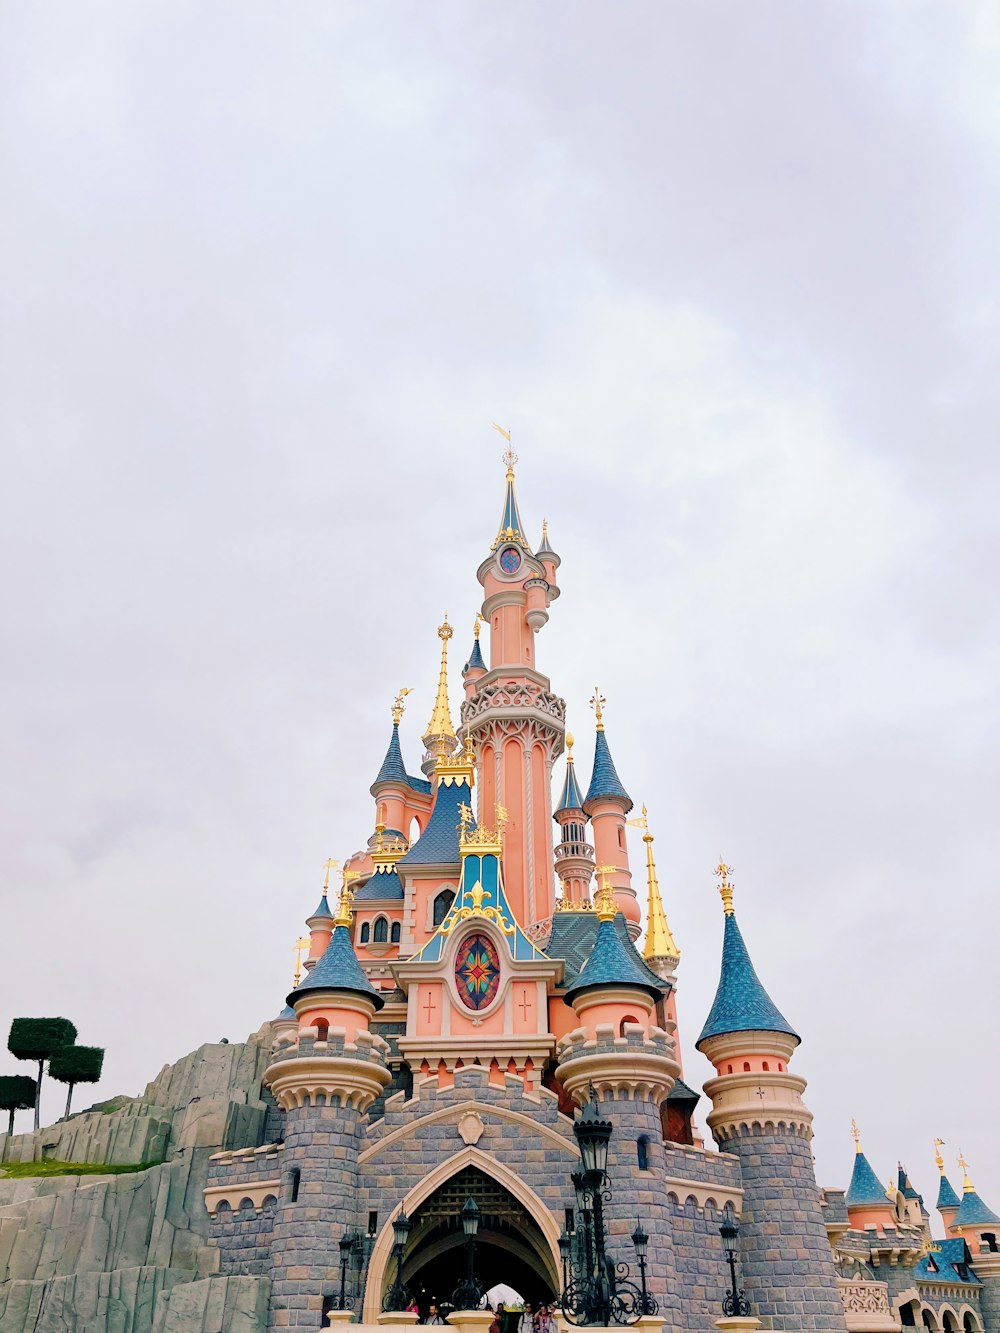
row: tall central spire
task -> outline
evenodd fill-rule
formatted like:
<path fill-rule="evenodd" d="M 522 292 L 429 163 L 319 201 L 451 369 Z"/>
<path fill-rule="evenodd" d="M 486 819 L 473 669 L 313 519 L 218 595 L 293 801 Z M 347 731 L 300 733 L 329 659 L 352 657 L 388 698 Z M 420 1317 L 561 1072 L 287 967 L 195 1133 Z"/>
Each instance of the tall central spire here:
<path fill-rule="evenodd" d="M 506 466 L 506 482 L 504 506 L 498 533 L 491 547 L 494 551 L 503 544 L 512 542 L 530 552 L 531 548 L 527 540 L 519 514 L 516 495 L 514 466 L 517 461 L 517 455 L 510 446 L 510 434 L 498 426 L 496 427 L 507 441 L 508 447 L 503 456 L 503 460 Z"/>
<path fill-rule="evenodd" d="M 640 819 L 633 822 L 644 830 L 643 839 L 646 849 L 647 875 L 647 912 L 646 935 L 643 952 L 646 960 L 672 959 L 679 962 L 680 953 L 669 926 L 661 897 L 653 853 L 654 837 L 648 827 L 646 806 L 643 805 Z"/>
<path fill-rule="evenodd" d="M 457 745 L 457 738 L 451 718 L 447 677 L 447 661 L 448 643 L 454 633 L 446 615 L 437 632 L 441 642 L 441 656 L 437 691 L 432 714 L 422 739 L 425 746 L 425 753 L 421 768 L 426 775 L 432 772 L 439 757 L 452 754 Z"/>

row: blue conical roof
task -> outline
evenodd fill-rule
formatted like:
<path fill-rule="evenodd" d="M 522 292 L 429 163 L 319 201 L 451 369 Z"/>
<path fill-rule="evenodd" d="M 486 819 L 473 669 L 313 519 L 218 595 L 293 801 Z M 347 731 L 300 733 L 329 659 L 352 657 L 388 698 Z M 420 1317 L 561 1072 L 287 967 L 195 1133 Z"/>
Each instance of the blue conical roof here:
<path fill-rule="evenodd" d="M 584 804 L 586 810 L 591 802 L 604 798 L 621 799 L 627 812 L 632 809 L 633 803 L 617 774 L 609 749 L 605 732 L 602 726 L 596 733 L 594 764 L 591 780 Z"/>
<path fill-rule="evenodd" d="M 536 553 L 539 557 L 547 555 L 547 556 L 554 557 L 558 560 L 556 553 L 549 540 L 547 523 L 544 522 L 541 542 Z"/>
<path fill-rule="evenodd" d="M 567 810 L 583 810 L 583 800 L 575 774 L 575 765 L 571 755 L 567 759 L 564 785 L 555 813 Z"/>
<path fill-rule="evenodd" d="M 471 805 L 472 799 L 470 788 L 463 783 L 439 783 L 431 816 L 421 835 L 396 865 L 405 870 L 421 865 L 458 865 L 460 861 L 459 841 L 460 805 Z"/>
<path fill-rule="evenodd" d="M 886 1188 L 879 1180 L 864 1153 L 858 1150 L 855 1155 L 855 1160 L 850 1184 L 846 1193 L 845 1200 L 848 1207 L 890 1207 L 891 1203 L 887 1197 Z"/>
<path fill-rule="evenodd" d="M 474 669 L 487 670 L 482 654 L 478 635 L 474 640 L 473 648 L 466 663 L 463 668 L 463 675 Z"/>
<path fill-rule="evenodd" d="M 966 1189 L 963 1194 L 960 1206 L 951 1224 L 952 1228 L 960 1228 L 966 1226 L 993 1225 L 1000 1225 L 1000 1217 L 987 1206 L 975 1190 Z"/>
<path fill-rule="evenodd" d="M 961 1200 L 947 1177 L 942 1173 L 940 1180 L 936 1206 L 938 1210 L 960 1207 Z"/>
<path fill-rule="evenodd" d="M 407 785 L 411 782 L 406 771 L 401 751 L 399 739 L 399 724 L 394 722 L 388 747 L 382 765 L 376 778 L 370 789 L 372 795 L 375 795 L 380 786 L 389 782 Z"/>
<path fill-rule="evenodd" d="M 725 919 L 723 949 L 720 980 L 713 1004 L 696 1046 L 707 1038 L 727 1033 L 747 1031 L 763 1031 L 782 1032 L 799 1038 L 770 998 L 756 974 L 734 914 L 726 914 Z"/>
<path fill-rule="evenodd" d="M 293 1004 L 295 999 L 311 991 L 323 990 L 344 991 L 362 995 L 374 1002 L 377 1010 L 384 1006 L 384 999 L 368 980 L 355 954 L 349 929 L 343 925 L 337 925 L 334 930 L 326 950 L 297 988 L 288 997 L 288 1004 Z"/>
<path fill-rule="evenodd" d="M 494 544 L 494 550 L 505 541 L 513 541 L 530 553 L 531 548 L 527 541 L 518 510 L 515 488 L 513 468 L 507 469 L 504 505 L 498 534 Z"/>
<path fill-rule="evenodd" d="M 318 906 L 311 916 L 307 919 L 307 923 L 315 919 L 333 919 L 333 914 L 329 906 L 326 889 L 325 888 Z"/>
<path fill-rule="evenodd" d="M 641 989 L 656 999 L 662 995 L 665 988 L 660 979 L 651 972 L 635 950 L 630 941 L 624 942 L 614 919 L 600 921 L 592 949 L 576 979 L 563 996 L 567 1004 L 571 1004 L 574 996 L 593 988 L 626 986 Z"/>
<path fill-rule="evenodd" d="M 297 1016 L 293 1008 L 287 1003 L 274 1021 L 297 1021 Z"/>

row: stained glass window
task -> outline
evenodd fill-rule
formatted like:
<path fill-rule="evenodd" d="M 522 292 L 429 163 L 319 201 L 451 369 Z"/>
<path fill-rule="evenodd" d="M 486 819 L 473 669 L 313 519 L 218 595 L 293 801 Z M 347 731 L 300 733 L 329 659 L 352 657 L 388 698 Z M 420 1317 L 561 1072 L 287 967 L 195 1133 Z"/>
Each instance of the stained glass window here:
<path fill-rule="evenodd" d="M 500 979 L 500 963 L 495 947 L 486 935 L 478 932 L 465 937 L 459 949 L 455 966 L 456 985 L 462 1002 L 470 1009 L 477 1010 L 487 1007 L 496 996 Z"/>

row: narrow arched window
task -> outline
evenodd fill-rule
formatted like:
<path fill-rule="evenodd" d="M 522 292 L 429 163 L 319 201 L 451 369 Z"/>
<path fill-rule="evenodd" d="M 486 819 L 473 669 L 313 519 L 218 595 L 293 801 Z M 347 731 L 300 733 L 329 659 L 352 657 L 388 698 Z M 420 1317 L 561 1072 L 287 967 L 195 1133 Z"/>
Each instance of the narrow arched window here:
<path fill-rule="evenodd" d="M 301 1177 L 300 1168 L 292 1167 L 289 1172 L 287 1191 L 288 1202 L 296 1203 L 298 1197 Z"/>
<path fill-rule="evenodd" d="M 390 942 L 394 944 L 399 944 L 401 936 L 401 925 L 398 921 L 392 923 L 390 937 Z"/>
<path fill-rule="evenodd" d="M 762 1066 L 763 1071 L 768 1072 L 769 1070 L 769 1061 L 763 1061 Z"/>
<path fill-rule="evenodd" d="M 368 944 L 370 937 L 370 924 L 366 921 L 361 925 L 360 934 L 360 940 L 361 944 Z"/>
<path fill-rule="evenodd" d="M 749 1062 L 744 1062 L 744 1067 L 743 1065 L 744 1072 L 750 1072 L 751 1067 Z"/>
<path fill-rule="evenodd" d="M 384 916 L 380 916 L 375 920 L 373 932 L 373 943 L 385 943 L 388 939 L 388 921 Z"/>
<path fill-rule="evenodd" d="M 620 1020 L 619 1035 L 623 1037 L 626 1035 L 625 1032 L 626 1025 L 633 1024 L 638 1024 L 639 1020 L 634 1016 L 630 1015 L 626 1015 Z"/>
<path fill-rule="evenodd" d="M 325 1042 L 328 1038 L 329 1024 L 327 1020 L 323 1019 L 318 1019 L 314 1024 L 316 1035 L 316 1040 Z"/>
<path fill-rule="evenodd" d="M 450 889 L 444 889 L 434 898 L 433 909 L 433 924 L 436 928 L 443 922 L 455 898 L 455 892 Z"/>
<path fill-rule="evenodd" d="M 637 1161 L 639 1170 L 649 1170 L 649 1140 L 647 1135 L 641 1135 L 637 1141 Z"/>

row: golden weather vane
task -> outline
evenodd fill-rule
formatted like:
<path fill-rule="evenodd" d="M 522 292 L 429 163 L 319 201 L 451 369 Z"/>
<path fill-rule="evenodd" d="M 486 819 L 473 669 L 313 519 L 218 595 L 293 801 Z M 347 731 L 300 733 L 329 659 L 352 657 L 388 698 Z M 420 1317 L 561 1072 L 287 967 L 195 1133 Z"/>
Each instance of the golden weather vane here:
<path fill-rule="evenodd" d="M 945 1141 L 939 1138 L 934 1138 L 935 1156 L 935 1161 L 941 1175 L 944 1175 L 945 1169 L 945 1163 L 942 1155 L 940 1151 L 941 1147 L 945 1146 Z"/>
<path fill-rule="evenodd" d="M 398 725 L 405 710 L 405 705 L 404 700 L 412 691 L 411 687 L 401 688 L 394 700 L 392 707 L 392 720 L 395 725 Z"/>
<path fill-rule="evenodd" d="M 860 1132 L 856 1122 L 852 1117 L 851 1124 L 851 1130 L 857 1153 L 861 1154 L 860 1136 Z"/>
<path fill-rule="evenodd" d="M 331 870 L 340 869 L 340 863 L 330 857 L 325 863 L 324 895 L 328 894 L 330 875 Z"/>
<path fill-rule="evenodd" d="M 294 977 L 294 988 L 298 988 L 301 979 L 302 965 L 302 957 L 303 951 L 309 948 L 311 942 L 309 938 L 305 937 L 299 937 L 296 941 L 294 948 L 296 959 Z"/>
<path fill-rule="evenodd" d="M 631 827 L 640 828 L 648 833 L 647 807 L 644 803 L 641 808 L 641 815 L 635 818 L 626 820 L 626 824 Z"/>
<path fill-rule="evenodd" d="M 513 469 L 518 460 L 518 456 L 513 450 L 511 440 L 511 432 L 501 426 L 497 423 L 493 421 L 492 426 L 505 440 L 508 446 L 503 455 L 503 461 L 507 469 L 508 479 L 512 479 L 513 475 Z"/>
<path fill-rule="evenodd" d="M 733 866 L 726 864 L 720 853 L 719 865 L 715 868 L 714 874 L 720 879 L 719 891 L 723 901 L 724 911 L 727 916 L 733 915 L 733 895 L 734 885 L 729 877 L 732 872 Z"/>
<path fill-rule="evenodd" d="M 594 907 L 600 920 L 613 920 L 617 912 L 617 905 L 615 900 L 613 887 L 608 883 L 608 875 L 617 872 L 617 865 L 599 865 L 595 868 L 600 878 L 600 887 L 595 898 Z"/>
<path fill-rule="evenodd" d="M 595 686 L 594 693 L 589 702 L 591 707 L 594 711 L 597 728 L 599 730 L 603 730 L 603 707 L 606 703 L 606 699 L 601 693 L 599 687 Z"/>
<path fill-rule="evenodd" d="M 483 616 L 477 612 L 474 623 L 474 638 L 478 641 L 480 637 L 481 626 L 485 623 Z"/>

